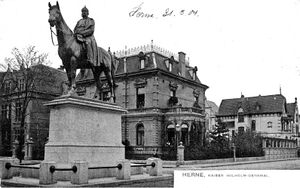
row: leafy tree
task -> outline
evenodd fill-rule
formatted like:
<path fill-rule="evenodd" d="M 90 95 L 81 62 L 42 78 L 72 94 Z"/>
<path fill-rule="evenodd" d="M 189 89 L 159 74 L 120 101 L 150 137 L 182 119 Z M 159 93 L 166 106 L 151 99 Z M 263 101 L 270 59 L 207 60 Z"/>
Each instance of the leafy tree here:
<path fill-rule="evenodd" d="M 47 60 L 47 54 L 43 53 L 39 53 L 34 46 L 30 46 L 21 52 L 18 48 L 14 48 L 11 53 L 12 53 L 12 57 L 8 58 L 5 58 L 5 63 L 0 65 L 0 70 L 6 70 L 6 79 L 2 85 L 2 94 L 1 96 L 2 100 L 10 101 L 16 111 L 16 115 L 20 124 L 19 146 L 17 152 L 17 156 L 21 161 L 23 158 L 22 148 L 25 140 L 24 134 L 26 126 L 26 118 L 28 114 L 27 108 L 31 101 L 36 98 L 38 93 L 42 91 L 38 90 L 42 86 L 48 85 L 54 81 L 51 75 L 51 71 L 44 65 L 48 65 L 49 63 Z"/>
<path fill-rule="evenodd" d="M 228 147 L 229 141 L 229 131 L 226 126 L 226 123 L 224 123 L 219 119 L 218 118 L 216 125 L 215 124 L 215 129 L 211 131 L 210 132 L 211 143 L 216 145 L 220 147 L 221 148 Z"/>
<path fill-rule="evenodd" d="M 262 137 L 258 134 L 256 132 L 249 130 L 251 129 L 246 129 L 246 131 L 244 132 L 239 132 L 237 135 L 233 137 L 233 141 L 236 147 L 236 156 L 239 157 L 248 157 L 263 156 L 262 141 Z"/>
<path fill-rule="evenodd" d="M 229 131 L 227 128 L 226 123 L 223 122 L 219 119 L 217 119 L 217 122 L 214 130 L 210 131 L 209 135 L 210 139 L 211 140 L 209 145 L 208 146 L 210 151 L 210 155 L 209 158 L 224 158 L 229 157 L 231 156 L 230 152 L 229 141 Z"/>

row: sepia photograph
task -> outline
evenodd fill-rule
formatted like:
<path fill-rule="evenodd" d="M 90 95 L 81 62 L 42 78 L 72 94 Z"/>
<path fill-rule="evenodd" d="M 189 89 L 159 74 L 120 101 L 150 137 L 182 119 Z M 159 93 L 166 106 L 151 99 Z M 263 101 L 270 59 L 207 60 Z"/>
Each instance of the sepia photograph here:
<path fill-rule="evenodd" d="M 300 96 L 300 0 L 151 0 L 0 0 L 0 187 L 179 187 L 264 187 L 297 186 L 300 174 L 300 118 L 297 100 Z"/>

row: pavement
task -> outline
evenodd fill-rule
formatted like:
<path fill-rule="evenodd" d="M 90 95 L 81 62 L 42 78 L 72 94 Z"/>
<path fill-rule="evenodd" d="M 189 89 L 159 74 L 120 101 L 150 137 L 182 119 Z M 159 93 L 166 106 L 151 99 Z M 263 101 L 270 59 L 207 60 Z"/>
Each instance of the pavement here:
<path fill-rule="evenodd" d="M 163 176 L 157 177 L 151 177 L 147 174 L 135 175 L 131 176 L 131 180 L 117 180 L 114 178 L 109 178 L 91 179 L 87 185 L 81 185 L 78 187 L 91 186 L 125 187 L 173 187 L 174 180 L 173 175 L 174 175 L 174 171 L 179 170 L 210 170 L 211 168 L 241 165 L 264 163 L 278 162 L 283 161 L 296 161 L 300 160 L 300 158 L 287 158 L 285 159 L 258 160 L 250 161 L 226 162 L 213 163 L 199 164 L 193 164 L 189 165 L 187 164 L 178 166 L 170 164 L 163 166 Z M 2 180 L 2 185 L 12 187 L 18 186 L 29 187 L 40 186 L 37 179 L 26 178 L 18 177 L 14 177 L 13 179 L 7 180 Z M 69 182 L 58 182 L 55 184 L 50 185 L 50 187 L 62 187 L 77 186 L 72 184 L 68 181 Z"/>
<path fill-rule="evenodd" d="M 178 166 L 174 165 L 164 165 L 163 168 L 163 173 L 168 174 L 173 174 L 175 170 L 187 170 L 200 169 L 207 170 L 211 168 L 229 166 L 244 165 L 251 164 L 266 163 L 283 161 L 300 160 L 300 158 L 286 158 L 284 159 L 277 159 L 261 160 L 247 161 L 231 162 L 217 163 L 201 164 L 183 165 Z"/>
<path fill-rule="evenodd" d="M 72 185 L 70 181 L 58 181 L 57 183 L 49 185 L 39 185 L 39 180 L 37 179 L 30 178 L 14 177 L 11 179 L 6 180 L 2 180 L 1 184 L 6 187 L 172 187 L 173 185 L 173 176 L 169 174 L 165 174 L 162 176 L 157 177 L 151 176 L 147 174 L 140 174 L 142 175 L 137 175 L 131 176 L 130 180 L 118 180 L 117 181 L 115 177 L 104 178 L 90 179 L 88 183 L 89 184 L 85 184 L 77 185 L 73 184 Z"/>

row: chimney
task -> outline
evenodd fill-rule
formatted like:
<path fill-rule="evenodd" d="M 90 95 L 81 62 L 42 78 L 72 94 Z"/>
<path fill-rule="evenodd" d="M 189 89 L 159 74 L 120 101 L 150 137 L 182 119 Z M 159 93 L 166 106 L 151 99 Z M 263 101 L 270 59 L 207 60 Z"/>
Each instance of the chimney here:
<path fill-rule="evenodd" d="M 184 52 L 178 52 L 179 61 L 180 65 L 181 75 L 182 77 L 186 77 L 185 72 L 186 74 L 186 65 L 185 61 L 186 55 Z"/>
<path fill-rule="evenodd" d="M 185 63 L 185 58 L 186 54 L 183 52 L 178 52 L 179 62 L 184 63 Z"/>
<path fill-rule="evenodd" d="M 297 105 L 297 97 L 295 97 L 295 102 Z"/>

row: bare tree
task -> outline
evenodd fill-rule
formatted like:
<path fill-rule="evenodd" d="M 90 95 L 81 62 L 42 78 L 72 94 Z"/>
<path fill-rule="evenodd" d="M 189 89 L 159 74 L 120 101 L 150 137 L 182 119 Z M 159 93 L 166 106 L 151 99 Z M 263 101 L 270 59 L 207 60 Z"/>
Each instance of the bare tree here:
<path fill-rule="evenodd" d="M 20 123 L 19 138 L 19 146 L 17 150 L 17 157 L 21 160 L 24 158 L 23 154 L 22 149 L 24 145 L 25 139 L 24 131 L 26 131 L 26 118 L 28 115 L 28 106 L 33 99 L 34 99 L 47 89 L 45 87 L 53 82 L 53 77 L 51 76 L 51 72 L 47 66 L 49 63 L 47 60 L 47 54 L 43 53 L 39 53 L 34 46 L 30 46 L 21 52 L 18 48 L 12 49 L 12 58 L 5 58 L 5 64 L 0 64 L 0 68 L 7 71 L 4 79 L 2 85 L 2 93 L 1 98 L 7 102 L 14 106 L 16 119 Z"/>

